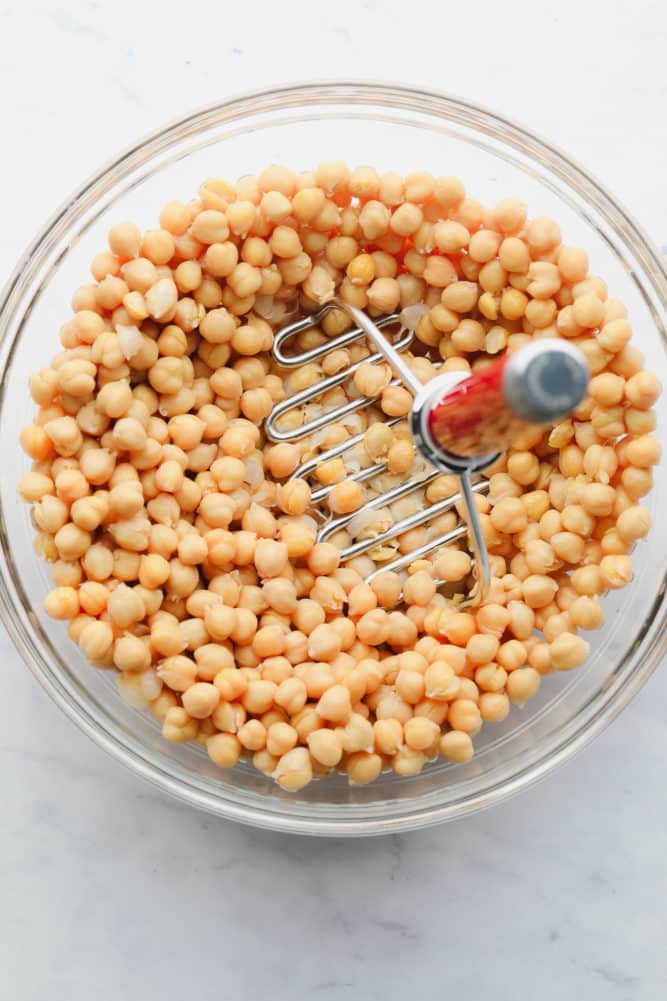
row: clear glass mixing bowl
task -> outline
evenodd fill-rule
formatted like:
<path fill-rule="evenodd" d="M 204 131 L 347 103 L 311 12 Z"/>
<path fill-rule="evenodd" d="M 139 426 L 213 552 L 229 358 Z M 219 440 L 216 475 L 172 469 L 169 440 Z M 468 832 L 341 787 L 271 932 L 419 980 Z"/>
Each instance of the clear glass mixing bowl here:
<path fill-rule="evenodd" d="M 48 568 L 35 557 L 28 508 L 17 498 L 16 483 L 27 465 L 17 446 L 18 431 L 34 411 L 27 389 L 28 373 L 58 350 L 58 329 L 68 315 L 71 294 L 87 277 L 91 257 L 106 245 L 106 232 L 113 223 L 130 218 L 147 227 L 154 224 L 162 204 L 171 198 L 190 198 L 203 180 L 214 175 L 233 179 L 277 161 L 301 171 L 328 157 L 404 172 L 417 169 L 460 176 L 471 194 L 489 203 L 510 195 L 527 201 L 531 214 L 548 214 L 559 220 L 567 243 L 588 247 L 592 269 L 627 306 L 648 365 L 658 372 L 664 371 L 667 280 L 658 252 L 627 213 L 593 178 L 552 146 L 497 115 L 455 98 L 394 86 L 337 83 L 298 86 L 251 95 L 209 107 L 163 129 L 134 146 L 84 184 L 51 219 L 20 260 L 5 289 L 0 310 L 0 421 L 3 473 L 0 482 L 1 553 L 0 614 L 22 657 L 49 694 L 80 728 L 130 769 L 189 804 L 240 822 L 311 835 L 366 835 L 410 829 L 451 819 L 500 801 L 547 774 L 600 732 L 630 700 L 656 666 L 665 647 L 665 577 L 667 474 L 663 465 L 648 503 L 656 515 L 649 542 L 637 547 L 635 580 L 629 587 L 606 598 L 607 624 L 591 638 L 594 648 L 585 666 L 573 674 L 547 678 L 538 697 L 499 724 L 487 723 L 476 740 L 477 754 L 467 765 L 430 764 L 417 778 L 385 775 L 368 787 L 351 788 L 342 777 L 315 782 L 298 795 L 287 794 L 247 764 L 227 772 L 215 768 L 201 748 L 164 742 L 158 724 L 119 699 L 113 676 L 88 666 L 62 626 L 44 615 L 43 599 L 50 586 Z M 664 435 L 666 402 L 659 404 Z"/>

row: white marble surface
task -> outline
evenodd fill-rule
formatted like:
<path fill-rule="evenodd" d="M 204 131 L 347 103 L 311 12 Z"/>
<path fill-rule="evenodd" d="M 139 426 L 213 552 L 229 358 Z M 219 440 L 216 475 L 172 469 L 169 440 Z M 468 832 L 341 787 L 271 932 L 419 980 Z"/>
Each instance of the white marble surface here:
<path fill-rule="evenodd" d="M 3 634 L 0 638 L 5 697 L 0 730 L 0 997 L 9 1001 L 175 1001 L 184 997 L 256 999 L 390 1001 L 409 995 L 554 1001 L 656 1001 L 663 996 L 667 975 L 664 929 L 667 917 L 664 833 L 667 824 L 665 730 L 667 671 L 657 673 L 634 703 L 596 743 L 556 776 L 505 806 L 441 829 L 367 842 L 308 841 L 243 829 L 185 810 L 128 775 L 71 726 L 34 682 Z M 0 4 L 0 92 L 3 96 L 3 185 L 0 272 L 6 273 L 43 219 L 78 182 L 114 152 L 166 120 L 228 94 L 298 78 L 339 77 L 400 80 L 446 89 L 494 106 L 561 144 L 605 180 L 658 241 L 667 244 L 667 200 L 663 197 L 666 124 L 663 64 L 667 17 L 659 2 L 477 3 L 471 6 L 402 4 L 380 0 L 238 5 L 193 0 L 182 5 L 53 1 Z"/>

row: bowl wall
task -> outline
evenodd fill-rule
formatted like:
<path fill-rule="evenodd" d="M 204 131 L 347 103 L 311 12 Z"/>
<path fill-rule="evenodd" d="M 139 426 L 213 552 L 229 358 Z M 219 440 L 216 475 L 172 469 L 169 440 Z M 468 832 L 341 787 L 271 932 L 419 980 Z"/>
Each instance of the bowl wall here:
<path fill-rule="evenodd" d="M 606 626 L 591 637 L 593 652 L 581 671 L 547 678 L 537 698 L 499 724 L 487 723 L 476 740 L 477 754 L 467 765 L 431 764 L 417 777 L 383 776 L 369 787 L 350 788 L 342 777 L 314 783 L 296 797 L 285 793 L 247 764 L 228 772 L 217 769 L 200 748 L 166 743 L 156 722 L 121 701 L 112 674 L 90 668 L 62 626 L 43 613 L 43 599 L 50 586 L 48 568 L 35 557 L 28 508 L 16 496 L 16 482 L 28 465 L 16 445 L 20 427 L 31 420 L 34 408 L 27 391 L 27 376 L 59 349 L 58 330 L 68 317 L 72 291 L 89 279 L 90 260 L 106 243 L 106 231 L 116 222 L 132 218 L 144 229 L 156 225 L 161 206 L 171 198 L 190 199 L 204 179 L 217 176 L 233 180 L 276 161 L 302 171 L 330 158 L 405 172 L 420 169 L 461 176 L 470 195 L 490 204 L 509 195 L 526 201 L 531 215 L 550 215 L 559 221 L 566 243 L 588 248 L 592 273 L 605 277 L 610 293 L 625 302 L 647 365 L 662 374 L 665 356 L 665 278 L 658 255 L 625 212 L 591 178 L 549 146 L 493 114 L 443 96 L 390 87 L 337 84 L 294 88 L 251 96 L 207 109 L 146 139 L 91 180 L 57 213 L 23 258 L 6 289 L 0 316 L 2 383 L 0 426 L 3 474 L 0 479 L 1 595 L 4 621 L 28 665 L 64 710 L 95 740 L 141 775 L 194 805 L 243 822 L 302 833 L 347 835 L 391 832 L 452 818 L 497 801 L 540 777 L 593 736 L 628 702 L 656 664 L 664 645 L 666 520 L 658 515 L 667 505 L 665 471 L 657 470 L 656 487 L 647 502 L 656 517 L 649 541 L 635 553 L 636 577 L 631 586 L 605 599 Z M 659 404 L 663 436 L 665 404 Z"/>

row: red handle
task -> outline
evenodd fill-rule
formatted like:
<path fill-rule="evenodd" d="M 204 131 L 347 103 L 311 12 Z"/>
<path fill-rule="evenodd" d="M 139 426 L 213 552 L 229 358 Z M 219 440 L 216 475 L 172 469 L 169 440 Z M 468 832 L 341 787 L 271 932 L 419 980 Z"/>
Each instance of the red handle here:
<path fill-rule="evenodd" d="M 467 459 L 489 456 L 505 450 L 521 431 L 546 426 L 572 413 L 586 394 L 590 373 L 586 358 L 574 344 L 555 338 L 541 338 L 510 355 L 506 355 L 451 387 L 432 405 L 427 417 L 427 426 L 432 442 L 451 455 Z"/>
<path fill-rule="evenodd" d="M 505 355 L 497 361 L 458 383 L 446 393 L 439 402 L 434 405 L 428 416 L 428 427 L 432 440 L 444 450 L 457 456 L 472 458 L 493 454 L 505 450 L 511 442 L 513 436 L 531 426 L 512 411 L 507 403 L 503 389 L 503 376 L 509 356 Z"/>

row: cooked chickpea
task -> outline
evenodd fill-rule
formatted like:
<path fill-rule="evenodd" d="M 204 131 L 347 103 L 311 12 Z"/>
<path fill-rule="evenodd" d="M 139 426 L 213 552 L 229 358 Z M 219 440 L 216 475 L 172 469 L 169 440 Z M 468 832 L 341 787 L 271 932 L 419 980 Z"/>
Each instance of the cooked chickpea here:
<path fill-rule="evenodd" d="M 44 602 L 45 609 L 50 616 L 58 620 L 71 620 L 79 613 L 79 596 L 76 588 L 68 586 L 57 587 L 48 594 Z"/>
<path fill-rule="evenodd" d="M 632 566 L 631 559 L 628 555 L 615 554 L 604 556 L 600 562 L 600 570 L 605 586 L 614 589 L 624 586 L 632 580 Z"/>
<path fill-rule="evenodd" d="M 312 780 L 312 765 L 308 749 L 301 747 L 295 747 L 280 758 L 273 773 L 274 777 L 281 787 L 292 792 L 300 790 Z"/>
<path fill-rule="evenodd" d="M 603 624 L 604 616 L 602 609 L 598 601 L 593 597 L 582 595 L 573 600 L 568 610 L 570 620 L 575 627 L 586 630 L 597 629 Z"/>
<path fill-rule="evenodd" d="M 560 671 L 568 671 L 580 666 L 588 654 L 589 644 L 580 637 L 568 632 L 563 632 L 557 636 L 549 646 L 550 658 L 554 669 Z"/>
<path fill-rule="evenodd" d="M 521 531 L 527 526 L 527 515 L 524 506 L 518 498 L 506 497 L 501 500 L 492 508 L 490 516 L 493 526 L 499 531 L 508 534 L 513 534 Z"/>
<path fill-rule="evenodd" d="M 471 560 L 468 554 L 458 550 L 450 548 L 444 548 L 439 554 L 434 564 L 434 570 L 438 578 L 445 581 L 452 582 L 458 581 L 465 577 L 470 571 L 471 567 Z"/>
<path fill-rule="evenodd" d="M 198 682 L 193 685 L 184 692 L 182 696 L 182 700 L 183 706 L 191 717 L 198 719 L 203 719 L 211 715 L 219 703 L 220 698 L 220 694 L 217 688 L 212 684 L 205 682 Z"/>
<path fill-rule="evenodd" d="M 405 601 L 409 604 L 427 607 L 435 595 L 436 587 L 435 582 L 427 570 L 420 570 L 407 579 L 403 590 Z"/>
<path fill-rule="evenodd" d="M 450 705 L 448 717 L 448 721 L 451 727 L 455 730 L 462 731 L 472 736 L 479 731 L 482 722 L 480 712 L 477 703 L 469 699 L 455 699 Z"/>
<path fill-rule="evenodd" d="M 525 703 L 537 693 L 541 683 L 541 676 L 538 671 L 531 667 L 523 667 L 512 672 L 508 677 L 506 685 L 507 693 L 511 702 L 521 704 Z"/>
<path fill-rule="evenodd" d="M 454 763 L 464 763 L 472 758 L 474 751 L 472 740 L 468 732 L 452 729 L 441 736 L 439 744 L 439 749 L 442 756 L 447 760 Z"/>
<path fill-rule="evenodd" d="M 426 762 L 426 758 L 423 752 L 411 748 L 407 746 L 401 746 L 394 756 L 392 762 L 392 768 L 397 774 L 405 776 L 415 775 L 419 773 Z"/>
<path fill-rule="evenodd" d="M 438 738 L 440 733 L 440 728 L 438 724 L 425 717 L 413 717 L 406 722 L 404 726 L 404 737 L 407 747 L 420 751 L 424 751 L 432 747 Z"/>
<path fill-rule="evenodd" d="M 543 574 L 531 574 L 522 583 L 522 590 L 524 600 L 529 607 L 533 609 L 543 608 L 552 601 L 557 590 L 558 586 L 552 578 Z"/>
<path fill-rule="evenodd" d="M 341 482 L 334 485 L 328 496 L 328 501 L 331 511 L 336 514 L 348 514 L 358 509 L 364 501 L 364 492 L 362 486 L 352 479 L 346 479 Z"/>
<path fill-rule="evenodd" d="M 214 763 L 220 767 L 224 768 L 233 767 L 238 760 L 241 752 L 241 744 L 237 735 L 230 733 L 217 733 L 210 737 L 206 742 L 206 746 L 209 756 Z"/>
<path fill-rule="evenodd" d="M 284 722 L 275 722 L 268 726 L 266 733 L 266 747 L 269 753 L 276 757 L 280 757 L 294 748 L 298 741 L 298 734 L 294 727 Z"/>

